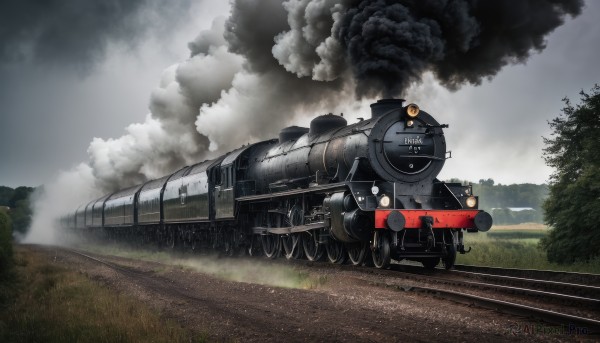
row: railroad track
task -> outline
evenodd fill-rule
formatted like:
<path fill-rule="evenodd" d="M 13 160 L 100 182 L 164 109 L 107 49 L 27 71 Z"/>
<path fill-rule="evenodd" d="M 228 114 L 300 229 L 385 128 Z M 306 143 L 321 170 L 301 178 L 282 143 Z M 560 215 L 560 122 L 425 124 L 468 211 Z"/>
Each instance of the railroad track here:
<path fill-rule="evenodd" d="M 562 313 L 531 306 L 465 293 L 437 288 L 420 286 L 405 286 L 374 283 L 376 285 L 394 288 L 401 291 L 423 293 L 462 304 L 493 310 L 507 314 L 530 318 L 563 327 L 578 333 L 593 335 L 600 335 L 600 321 L 594 319 Z"/>
<path fill-rule="evenodd" d="M 313 264 L 306 263 L 307 266 L 316 266 L 320 268 L 333 268 L 343 270 L 355 270 L 384 277 L 384 281 L 376 281 L 359 277 L 364 281 L 377 286 L 390 288 L 401 291 L 421 293 L 471 306 L 475 306 L 492 310 L 507 314 L 530 318 L 561 326 L 583 329 L 589 334 L 600 335 L 600 315 L 600 298 L 587 297 L 518 286 L 514 286 L 502 284 L 496 281 L 504 281 L 506 277 L 512 282 L 519 283 L 526 279 L 528 284 L 539 282 L 544 283 L 544 280 L 537 280 L 495 275 L 489 275 L 489 279 L 497 282 L 483 282 L 466 280 L 464 276 L 469 274 L 443 270 L 427 271 L 422 268 L 406 265 L 392 265 L 390 269 L 386 270 L 321 263 Z M 570 311 L 586 312 L 587 316 L 577 315 L 526 304 L 522 302 L 533 303 L 538 302 L 546 305 L 551 304 L 555 307 L 569 307 Z M 600 291 L 597 287 L 566 283 L 545 281 L 551 285 L 559 284 L 563 288 L 568 285 L 577 293 L 581 292 L 580 287 L 596 292 Z M 496 299 L 499 293 L 509 295 L 510 301 Z M 487 295 L 491 289 L 492 294 Z M 472 294 L 477 292 L 485 294 Z M 457 274 L 462 276 L 457 279 Z"/>
<path fill-rule="evenodd" d="M 548 280 L 499 275 L 475 272 L 457 270 L 455 271 L 450 271 L 449 274 L 459 275 L 468 278 L 488 282 L 506 285 L 516 287 L 522 287 L 545 291 L 551 293 L 558 293 L 587 298 L 600 299 L 600 286 Z"/>
<path fill-rule="evenodd" d="M 282 261 L 282 262 L 307 266 L 315 268 L 357 271 L 362 274 L 380 276 L 384 280 L 374 280 L 370 278 L 357 277 L 375 286 L 384 287 L 404 292 L 412 292 L 443 299 L 463 304 L 497 311 L 506 314 L 529 318 L 564 327 L 593 335 L 600 335 L 600 321 L 592 317 L 588 317 L 555 311 L 523 304 L 516 301 L 507 301 L 464 291 L 476 289 L 486 292 L 492 291 L 519 295 L 552 301 L 558 304 L 568 304 L 578 307 L 585 307 L 592 313 L 600 314 L 600 299 L 538 290 L 491 283 L 478 282 L 446 277 L 456 272 L 438 271 L 431 273 L 424 272 L 422 268 L 413 268 L 409 266 L 393 265 L 389 271 L 363 267 L 354 267 L 346 265 L 335 265 L 327 263 L 311 263 L 299 260 Z M 151 277 L 145 273 L 115 264 L 73 249 L 65 249 L 69 252 L 104 265 L 119 272 L 138 278 Z M 197 300 L 192 294 L 180 294 L 186 298 Z M 506 276 L 490 275 L 501 279 Z M 432 285 L 452 286 L 444 288 Z"/>
<path fill-rule="evenodd" d="M 582 284 L 594 286 L 600 286 L 600 274 L 570 272 L 543 270 L 527 269 L 505 268 L 467 265 L 456 264 L 453 270 L 457 271 L 470 272 L 485 274 L 506 276 L 533 279 L 562 282 L 576 284 Z"/>
<path fill-rule="evenodd" d="M 569 288 L 574 292 L 570 293 L 542 290 L 532 287 L 527 287 L 527 285 L 546 282 L 538 280 L 511 278 L 510 281 L 517 283 L 517 286 L 503 284 L 504 277 L 490 276 L 487 282 L 464 280 L 464 278 L 444 277 L 443 276 L 452 276 L 452 272 L 444 272 L 434 275 L 402 271 L 397 271 L 403 274 L 403 278 L 411 278 L 422 281 L 424 276 L 427 281 L 439 284 L 451 285 L 463 287 L 470 289 L 492 290 L 498 292 L 521 295 L 544 300 L 563 305 L 579 306 L 594 310 L 600 310 L 600 297 L 589 297 L 577 295 L 582 292 L 581 287 L 590 293 L 599 293 L 600 289 L 583 285 L 577 285 L 560 283 L 561 289 Z M 552 282 L 550 285 L 555 286 Z"/>
<path fill-rule="evenodd" d="M 151 273 L 144 272 L 135 270 L 131 268 L 125 267 L 115 263 L 106 261 L 102 259 L 89 255 L 85 252 L 64 247 L 60 248 L 72 254 L 80 256 L 97 263 L 101 264 L 126 276 L 136 279 L 151 280 L 156 281 L 157 277 Z M 205 300 L 188 293 L 179 290 L 168 285 L 166 287 L 160 282 L 152 282 L 147 284 L 152 290 L 158 293 L 167 291 L 176 294 L 178 297 L 197 302 L 198 301 L 205 301 Z"/>

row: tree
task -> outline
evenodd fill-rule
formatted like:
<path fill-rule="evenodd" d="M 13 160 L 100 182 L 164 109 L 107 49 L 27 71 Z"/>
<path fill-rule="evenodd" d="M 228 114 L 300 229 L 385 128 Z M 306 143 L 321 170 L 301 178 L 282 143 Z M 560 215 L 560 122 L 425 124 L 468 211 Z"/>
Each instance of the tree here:
<path fill-rule="evenodd" d="M 32 192 L 34 191 L 34 188 L 30 187 L 20 186 L 15 189 L 10 199 L 9 198 L 8 206 L 12 208 L 18 207 L 17 206 L 18 202 L 23 200 L 27 200 Z"/>
<path fill-rule="evenodd" d="M 12 198 L 14 191 L 12 188 L 4 186 L 0 186 L 0 206 L 9 206 L 9 200 Z"/>
<path fill-rule="evenodd" d="M 479 180 L 479 184 L 487 186 L 493 186 L 495 182 L 494 181 L 494 180 L 490 178 L 486 179 L 488 180 L 482 179 Z"/>
<path fill-rule="evenodd" d="M 576 261 L 585 261 L 600 255 L 600 183 L 600 85 L 595 85 L 589 94 L 581 91 L 581 104 L 573 106 L 567 98 L 563 99 L 565 106 L 558 117 L 549 122 L 552 132 L 551 138 L 544 138 L 545 147 L 543 155 L 547 165 L 554 168 L 554 173 L 550 176 L 549 196 L 543 205 L 546 223 L 551 226 L 551 232 L 541 242 L 541 246 L 546 250 L 549 262 L 568 263 Z"/>
<path fill-rule="evenodd" d="M 10 212 L 10 216 L 12 223 L 12 231 L 19 237 L 25 236 L 31 224 L 32 217 L 32 213 L 30 201 L 30 198 L 35 189 L 31 187 L 20 186 L 15 189 L 12 196 L 9 200 Z"/>

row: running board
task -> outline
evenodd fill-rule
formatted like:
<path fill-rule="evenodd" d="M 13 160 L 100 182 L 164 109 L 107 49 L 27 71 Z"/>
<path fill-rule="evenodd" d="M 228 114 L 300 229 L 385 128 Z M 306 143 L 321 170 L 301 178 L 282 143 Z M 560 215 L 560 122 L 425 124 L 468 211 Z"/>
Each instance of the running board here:
<path fill-rule="evenodd" d="M 296 189 L 272 193 L 244 196 L 235 198 L 236 201 L 242 202 L 249 201 L 265 200 L 270 200 L 275 198 L 288 196 L 299 195 L 306 193 L 315 193 L 334 192 L 340 189 L 347 189 L 349 183 L 343 182 L 338 183 L 326 184 L 312 187 Z"/>
<path fill-rule="evenodd" d="M 278 227 L 274 228 L 262 227 L 253 227 L 252 229 L 254 234 L 264 234 L 268 233 L 279 234 L 287 234 L 307 231 L 311 230 L 325 227 L 325 222 L 318 222 L 309 224 L 296 226 L 292 227 Z"/>

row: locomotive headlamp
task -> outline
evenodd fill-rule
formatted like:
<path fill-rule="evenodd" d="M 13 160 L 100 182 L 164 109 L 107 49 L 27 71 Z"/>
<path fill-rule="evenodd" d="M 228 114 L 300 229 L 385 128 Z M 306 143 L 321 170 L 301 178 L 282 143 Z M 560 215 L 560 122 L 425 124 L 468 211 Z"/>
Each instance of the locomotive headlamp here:
<path fill-rule="evenodd" d="M 466 199 L 466 205 L 470 208 L 472 208 L 476 206 L 477 204 L 477 200 L 474 196 L 470 196 L 470 197 Z"/>
<path fill-rule="evenodd" d="M 409 104 L 406 108 L 406 113 L 410 118 L 414 118 L 418 115 L 420 111 L 419 107 L 415 104 Z"/>
<path fill-rule="evenodd" d="M 374 185 L 371 189 L 371 191 L 373 195 L 377 195 L 379 193 L 379 189 L 378 187 Z"/>
<path fill-rule="evenodd" d="M 380 198 L 379 203 L 379 205 L 382 207 L 389 207 L 391 202 L 390 196 L 384 195 Z"/>

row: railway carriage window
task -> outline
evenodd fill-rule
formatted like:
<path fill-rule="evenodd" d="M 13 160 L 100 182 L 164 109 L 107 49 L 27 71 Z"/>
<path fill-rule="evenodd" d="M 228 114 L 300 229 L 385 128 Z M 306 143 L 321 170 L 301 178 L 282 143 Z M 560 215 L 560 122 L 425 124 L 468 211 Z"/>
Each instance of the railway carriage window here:
<path fill-rule="evenodd" d="M 220 173 L 219 173 L 215 170 L 214 169 L 213 174 L 215 179 L 214 182 L 215 184 L 219 184 L 220 186 L 221 182 L 221 177 Z"/>
<path fill-rule="evenodd" d="M 221 170 L 221 177 L 222 182 L 221 184 L 223 189 L 227 189 L 232 187 L 233 182 L 232 167 L 230 166 Z"/>

